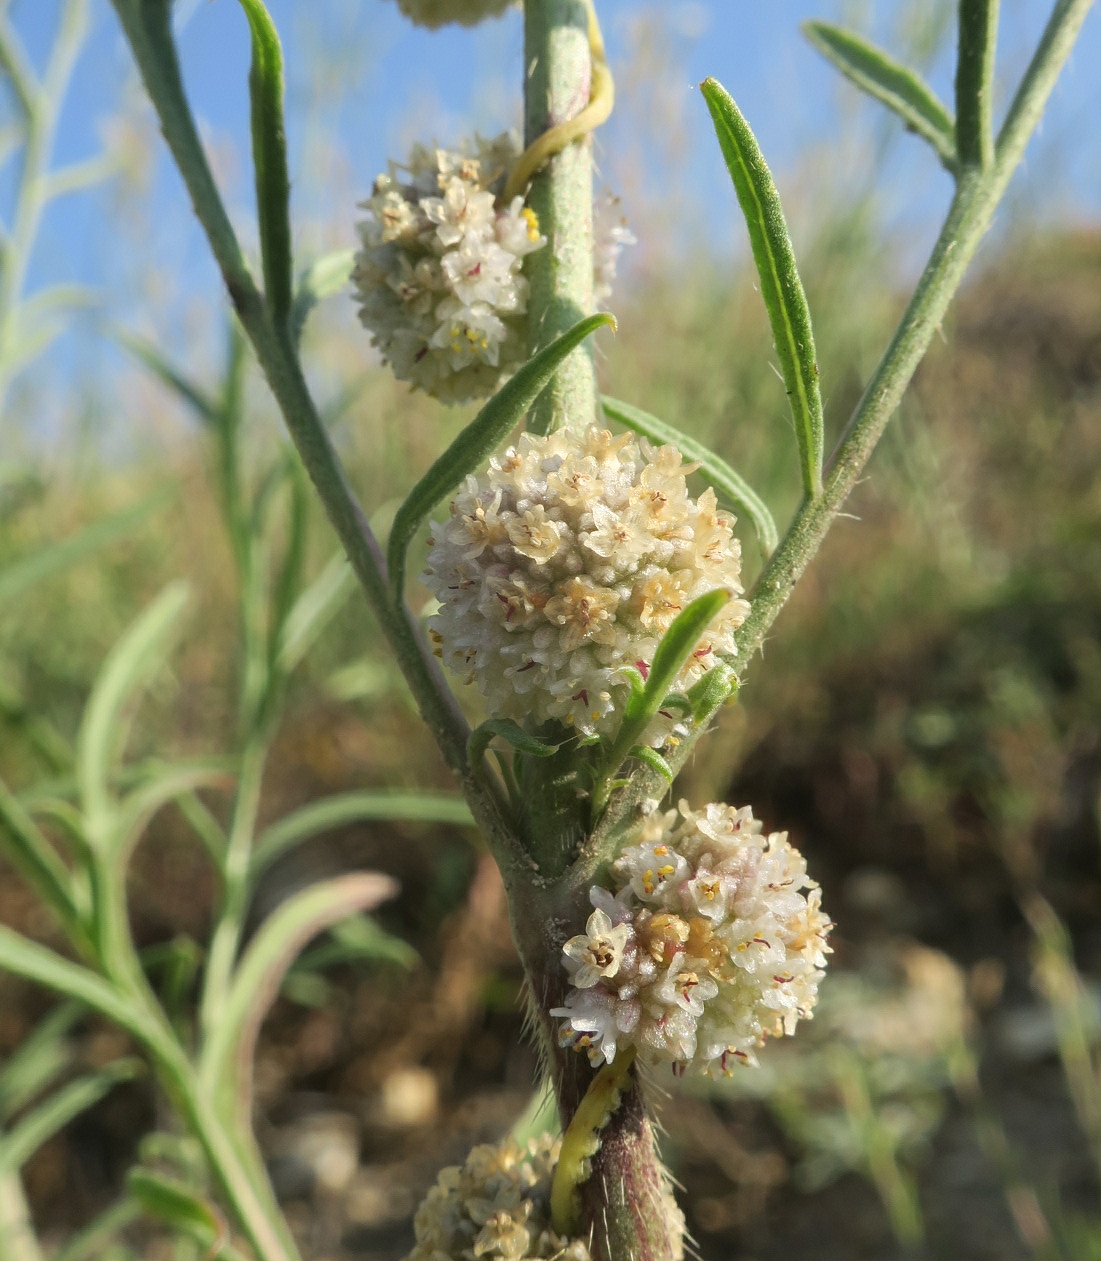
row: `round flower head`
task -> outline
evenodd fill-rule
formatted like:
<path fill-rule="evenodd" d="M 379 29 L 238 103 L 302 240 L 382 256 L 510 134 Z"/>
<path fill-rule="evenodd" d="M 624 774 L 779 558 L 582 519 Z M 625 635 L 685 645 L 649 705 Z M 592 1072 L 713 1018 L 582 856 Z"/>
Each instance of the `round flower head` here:
<path fill-rule="evenodd" d="M 554 1233 L 550 1220 L 550 1189 L 562 1141 L 546 1135 L 522 1147 L 510 1139 L 497 1146 L 485 1145 L 473 1148 L 464 1165 L 445 1168 L 417 1211 L 414 1222 L 416 1243 L 406 1261 L 469 1261 L 483 1257 L 508 1261 L 543 1258 L 559 1261 L 590 1261 L 590 1251 L 582 1239 L 565 1239 Z"/>
<path fill-rule="evenodd" d="M 413 23 L 430 28 L 437 28 L 448 23 L 458 23 L 467 26 L 476 24 L 486 18 L 501 15 L 515 0 L 397 0 L 400 9 Z"/>
<path fill-rule="evenodd" d="M 495 195 L 518 151 L 513 140 L 506 134 L 491 142 L 479 141 L 475 156 L 417 146 L 405 168 L 394 165 L 376 181 L 374 193 L 363 205 L 368 214 L 359 227 L 361 243 L 353 275 L 363 324 L 397 376 L 446 402 L 458 402 L 491 394 L 526 358 L 524 322 L 529 283 L 520 273 L 524 256 L 546 245 L 533 212 L 524 208 L 522 196 L 500 205 Z"/>
<path fill-rule="evenodd" d="M 695 501 L 688 494 L 685 475 L 691 471 L 674 446 L 658 447 L 593 427 L 581 435 L 564 429 L 545 437 L 523 434 L 517 446 L 492 459 L 485 475 L 468 477 L 443 523 L 433 523 L 426 580 L 441 605 L 429 626 L 445 663 L 479 687 L 493 716 L 560 721 L 585 734 L 613 732 L 630 686 L 627 667 L 646 675 L 661 638 L 684 607 L 698 596 L 724 587 L 740 595 L 740 547 L 732 533 L 733 517 L 718 508 L 710 487 Z M 706 631 L 674 684 L 686 690 L 735 647 L 733 633 L 749 612 L 745 601 L 731 598 Z M 646 736 L 660 746 L 673 728 L 674 716 L 663 713 Z"/>
<path fill-rule="evenodd" d="M 730 1072 L 736 1063 L 755 1063 L 754 1052 L 767 1038 L 793 1033 L 799 1018 L 809 1018 L 823 973 L 830 924 L 821 910 L 819 886 L 807 877 L 804 859 L 781 832 L 764 836 L 750 809 L 711 804 L 696 813 L 682 800 L 678 810 L 652 813 L 637 844 L 626 850 L 612 867 L 616 893 L 597 887 L 590 891 L 595 910 L 584 935 L 570 939 L 563 949 L 572 987 L 565 1005 L 550 1012 L 561 1019 L 560 1041 L 587 1051 L 593 1063 L 611 1062 L 620 1046 L 633 1045 L 644 1060 L 671 1063 L 679 1072 L 689 1068 L 707 1075 Z"/>

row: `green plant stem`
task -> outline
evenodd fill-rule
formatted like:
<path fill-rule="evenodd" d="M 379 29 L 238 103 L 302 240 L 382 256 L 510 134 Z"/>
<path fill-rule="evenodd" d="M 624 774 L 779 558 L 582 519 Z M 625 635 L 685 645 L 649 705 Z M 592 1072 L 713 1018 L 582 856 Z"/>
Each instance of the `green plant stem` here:
<path fill-rule="evenodd" d="M 534 354 L 593 311 L 592 137 L 585 135 L 551 158 L 533 181 L 527 201 L 537 215 L 548 245 L 530 256 L 525 269 L 531 285 L 528 307 L 531 330 L 529 352 Z M 530 145 L 543 133 L 581 112 L 589 101 L 591 78 L 588 11 L 584 0 L 525 0 L 525 144 Z M 598 394 L 591 347 L 581 346 L 570 355 L 536 403 L 527 426 L 532 432 L 546 433 L 564 424 L 583 428 L 597 417 Z"/>
<path fill-rule="evenodd" d="M 268 381 L 301 458 L 421 711 L 445 758 L 460 779 L 478 823 L 503 870 L 527 866 L 527 860 L 515 842 L 504 800 L 490 785 L 472 776 L 466 755 L 470 730 L 420 629 L 403 605 L 390 602 L 386 566 L 381 550 L 352 491 L 308 389 L 289 330 L 275 326 L 246 263 L 209 168 L 183 88 L 171 33 L 169 0 L 112 0 L 168 143 L 223 276 L 232 303 Z"/>
<path fill-rule="evenodd" d="M 235 803 L 222 870 L 223 885 L 221 906 L 211 944 L 200 1006 L 200 1026 L 206 1037 L 218 1022 L 228 990 L 240 944 L 248 902 L 252 847 L 260 802 L 263 772 L 267 754 L 267 741 L 260 735 L 248 740 L 242 752 Z"/>
<path fill-rule="evenodd" d="M 966 170 L 961 174 L 954 199 L 929 261 L 898 328 L 829 461 L 822 494 L 803 503 L 782 542 L 762 572 L 751 595 L 751 613 L 735 637 L 740 668 L 754 656 L 861 475 L 877 443 L 939 327 L 1015 170 L 1093 0 L 1059 0 L 1008 114 L 988 170 Z"/>
<path fill-rule="evenodd" d="M 10 28 L 5 15 L 0 18 L 0 63 L 11 81 L 24 115 L 25 138 L 22 164 L 10 233 L 0 245 L 0 418 L 4 412 L 5 399 L 10 382 L 10 366 L 17 329 L 17 317 L 31 256 L 43 212 L 52 194 L 48 174 L 58 119 L 72 71 L 87 28 L 87 0 L 67 0 L 61 12 L 57 35 L 43 80 L 38 83 L 14 31 Z"/>
<path fill-rule="evenodd" d="M 956 86 L 956 140 L 960 169 L 975 166 L 988 169 L 994 157 L 992 116 L 996 41 L 1000 0 L 961 0 L 959 12 L 959 44 Z"/>

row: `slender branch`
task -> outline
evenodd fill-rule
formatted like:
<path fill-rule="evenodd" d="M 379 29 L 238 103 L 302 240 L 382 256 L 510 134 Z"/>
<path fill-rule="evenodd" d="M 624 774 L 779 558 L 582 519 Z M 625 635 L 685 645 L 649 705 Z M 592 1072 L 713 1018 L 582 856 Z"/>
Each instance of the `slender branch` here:
<path fill-rule="evenodd" d="M 760 576 L 752 594 L 750 615 L 735 636 L 739 662 L 743 667 L 756 652 L 864 470 L 874 448 L 932 340 L 996 210 L 1093 0 L 1059 0 L 1008 115 L 988 171 L 964 170 L 948 214 L 929 261 L 895 335 L 869 383 L 829 463 L 822 496 L 803 503 L 785 537 Z"/>
<path fill-rule="evenodd" d="M 289 330 L 275 327 L 244 257 L 214 181 L 185 95 L 170 26 L 170 0 L 112 0 L 200 223 L 206 232 L 231 300 L 279 406 L 292 439 L 429 728 L 452 770 L 459 776 L 478 823 L 504 870 L 526 866 L 526 859 L 514 841 L 503 799 L 471 776 L 467 756 L 469 726 L 447 684 L 422 631 L 403 604 L 391 603 L 384 557 L 351 488 L 310 393 Z"/>
<path fill-rule="evenodd" d="M 956 84 L 956 132 L 958 159 L 961 167 L 977 166 L 984 169 L 991 165 L 994 155 L 992 119 L 994 74 L 999 5 L 1000 0 L 961 0 L 959 14 L 959 45 Z"/>
<path fill-rule="evenodd" d="M 1059 0 L 1009 111 L 997 143 L 994 164 L 986 171 L 965 171 L 922 278 L 894 336 L 865 391 L 827 467 L 822 495 L 803 503 L 751 592 L 751 613 L 735 636 L 737 654 L 730 664 L 744 673 L 855 485 L 935 333 L 1021 157 L 1093 0 Z M 631 777 L 630 783 L 614 795 L 568 875 L 574 891 L 585 890 L 602 862 L 617 854 L 645 817 L 647 804 L 663 797 L 668 785 L 657 773 L 640 767 Z M 675 774 L 686 764 L 713 716 L 705 715 L 666 759 Z"/>

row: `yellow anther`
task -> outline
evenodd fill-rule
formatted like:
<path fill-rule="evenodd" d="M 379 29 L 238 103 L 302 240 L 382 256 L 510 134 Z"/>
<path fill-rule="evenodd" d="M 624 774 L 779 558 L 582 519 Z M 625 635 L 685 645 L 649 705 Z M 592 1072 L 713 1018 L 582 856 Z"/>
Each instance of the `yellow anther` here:
<path fill-rule="evenodd" d="M 656 856 L 663 857 L 669 853 L 668 846 L 664 845 L 655 846 L 653 852 Z"/>
<path fill-rule="evenodd" d="M 537 213 L 530 207 L 524 207 L 521 213 L 522 217 L 526 220 L 528 226 L 527 233 L 529 240 L 534 241 L 538 240 L 540 235 L 540 227 Z"/>
<path fill-rule="evenodd" d="M 675 873 L 675 866 L 666 864 L 658 868 L 658 875 L 663 879 Z"/>

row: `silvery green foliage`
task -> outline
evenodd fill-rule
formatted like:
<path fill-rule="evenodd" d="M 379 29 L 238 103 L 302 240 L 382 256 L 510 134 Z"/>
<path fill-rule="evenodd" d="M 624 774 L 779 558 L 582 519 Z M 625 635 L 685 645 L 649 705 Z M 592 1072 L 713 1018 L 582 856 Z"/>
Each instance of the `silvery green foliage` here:
<path fill-rule="evenodd" d="M 397 0 L 399 8 L 410 20 L 419 25 L 433 29 L 449 23 L 456 23 L 469 26 L 504 13 L 515 0 Z"/>
<path fill-rule="evenodd" d="M 740 594 L 741 557 L 731 515 L 718 509 L 711 488 L 694 501 L 688 493 L 680 452 L 592 427 L 579 434 L 563 429 L 545 437 L 523 434 L 516 446 L 491 459 L 485 475 L 470 478 L 452 501 L 449 519 L 434 526 L 425 579 L 442 606 L 429 625 L 445 663 L 482 691 L 491 716 L 556 720 L 585 734 L 614 732 L 630 689 L 629 666 L 646 675 L 662 637 L 682 610 L 697 597 L 723 587 Z M 749 611 L 746 602 L 732 598 L 714 620 L 675 680 L 675 690 L 686 690 L 734 648 L 733 633 Z M 659 747 L 674 730 L 675 716 L 671 710 L 655 718 L 644 738 Z"/>
<path fill-rule="evenodd" d="M 417 145 L 404 168 L 395 164 L 376 180 L 373 194 L 363 205 L 367 213 L 360 225 L 361 244 L 353 277 L 360 306 L 360 318 L 399 380 L 407 381 L 448 403 L 489 396 L 526 360 L 526 332 L 522 318 L 527 308 L 528 282 L 521 272 L 524 256 L 546 245 L 534 214 L 517 195 L 505 206 L 495 196 L 518 150 L 507 133 L 491 141 L 476 140 L 473 155 Z"/>
<path fill-rule="evenodd" d="M 821 910 L 819 886 L 807 877 L 805 861 L 782 832 L 764 836 L 750 809 L 712 803 L 695 812 L 682 800 L 678 810 L 652 813 L 640 837 L 612 865 L 615 893 L 596 886 L 590 891 L 594 909 L 583 934 L 571 938 L 563 949 L 573 988 L 564 1006 L 550 1013 L 561 1018 L 560 1042 L 587 1051 L 593 1063 L 611 1062 L 624 1046 L 636 1047 L 641 1058 L 711 1075 L 730 1072 L 736 1063 L 755 1063 L 754 1050 L 768 1038 L 794 1033 L 798 1020 L 810 1017 L 826 960 L 829 921 Z"/>

